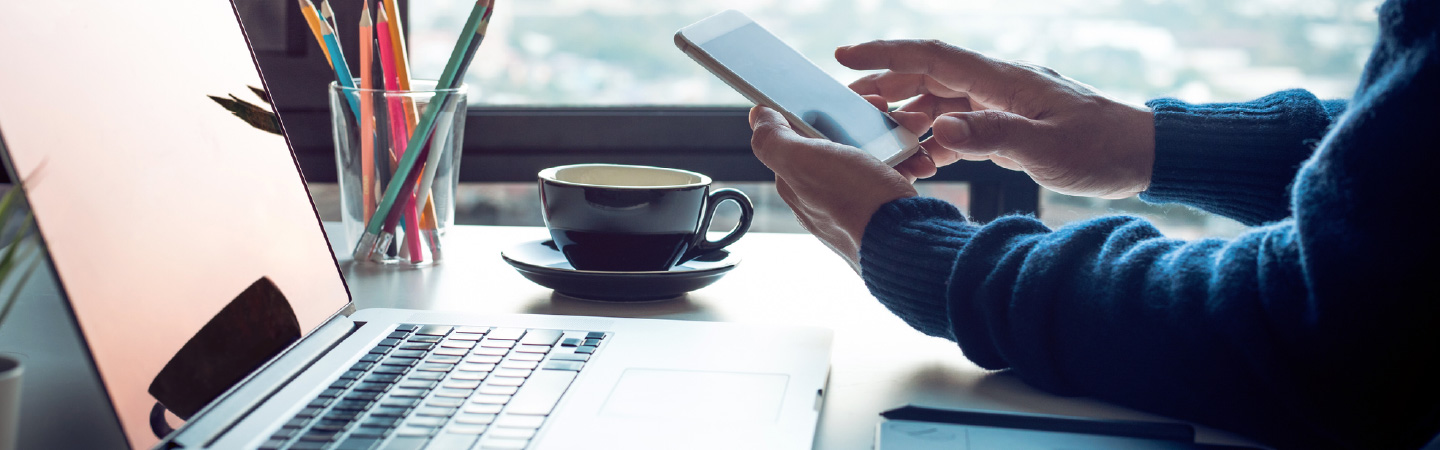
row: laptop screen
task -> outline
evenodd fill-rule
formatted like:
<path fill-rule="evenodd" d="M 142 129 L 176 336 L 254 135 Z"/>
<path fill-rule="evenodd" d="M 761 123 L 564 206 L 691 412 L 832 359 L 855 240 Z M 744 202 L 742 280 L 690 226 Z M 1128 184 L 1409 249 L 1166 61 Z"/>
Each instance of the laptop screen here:
<path fill-rule="evenodd" d="M 146 448 L 158 441 L 149 423 L 152 412 L 168 416 L 172 426 L 345 305 L 349 296 L 285 138 L 256 128 L 210 97 L 237 99 L 266 109 L 265 102 L 249 88 L 263 86 L 229 1 L 152 0 L 141 2 L 78 0 L 62 2 L 0 1 L 0 136 L 14 171 L 23 182 L 54 268 L 131 447 Z"/>

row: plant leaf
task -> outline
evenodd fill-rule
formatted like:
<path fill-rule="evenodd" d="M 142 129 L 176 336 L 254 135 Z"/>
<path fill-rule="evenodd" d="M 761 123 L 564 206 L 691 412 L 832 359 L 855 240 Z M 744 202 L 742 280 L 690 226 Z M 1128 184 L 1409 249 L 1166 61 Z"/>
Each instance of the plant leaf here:
<path fill-rule="evenodd" d="M 274 134 L 283 135 L 278 120 L 275 114 L 259 106 L 244 101 L 231 94 L 229 99 L 210 95 L 206 95 L 220 105 L 255 128 Z"/>
<path fill-rule="evenodd" d="M 258 96 L 261 100 L 267 104 L 274 105 L 268 94 L 265 90 L 252 86 L 247 86 L 250 90 Z"/>

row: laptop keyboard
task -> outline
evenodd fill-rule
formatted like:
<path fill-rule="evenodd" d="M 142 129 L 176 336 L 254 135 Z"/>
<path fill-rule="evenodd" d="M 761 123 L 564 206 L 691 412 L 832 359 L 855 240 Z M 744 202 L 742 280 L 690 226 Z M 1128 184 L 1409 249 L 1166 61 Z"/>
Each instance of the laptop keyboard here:
<path fill-rule="evenodd" d="M 262 450 L 307 449 L 365 450 L 380 449 L 523 449 L 537 432 L 569 386 L 609 334 L 591 331 L 401 324 L 265 441 Z"/>

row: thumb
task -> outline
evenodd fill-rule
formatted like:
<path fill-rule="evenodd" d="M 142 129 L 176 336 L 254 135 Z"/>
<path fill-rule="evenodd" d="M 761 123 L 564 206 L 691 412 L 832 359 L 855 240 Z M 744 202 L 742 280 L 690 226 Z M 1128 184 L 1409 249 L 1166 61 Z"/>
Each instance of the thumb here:
<path fill-rule="evenodd" d="M 1013 150 L 1023 153 L 1044 150 L 1049 132 L 1043 128 L 1040 123 L 1012 113 L 993 110 L 982 111 L 950 113 L 937 117 L 932 126 L 935 139 L 945 148 L 962 153 L 975 154 L 989 154 L 1004 150 Z"/>

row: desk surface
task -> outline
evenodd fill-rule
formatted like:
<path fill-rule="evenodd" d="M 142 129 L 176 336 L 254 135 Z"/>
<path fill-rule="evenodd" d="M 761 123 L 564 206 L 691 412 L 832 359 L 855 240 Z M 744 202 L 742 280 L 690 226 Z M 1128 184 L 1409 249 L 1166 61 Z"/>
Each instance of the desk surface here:
<path fill-rule="evenodd" d="M 892 314 L 869 294 L 861 279 L 840 259 L 814 237 L 803 234 L 751 233 L 729 248 L 744 260 L 716 284 L 676 299 L 647 303 L 625 304 L 579 300 L 560 295 L 526 280 L 500 258 L 500 251 L 517 244 L 549 237 L 544 227 L 457 226 L 445 236 L 446 261 L 433 267 L 405 269 L 353 263 L 347 256 L 350 249 L 335 249 L 357 308 L 412 308 L 487 313 L 529 313 L 713 321 L 826 327 L 834 330 L 831 379 L 815 442 L 816 449 L 871 449 L 878 412 L 908 403 L 1083 416 L 1114 419 L 1159 420 L 1168 419 L 1090 399 L 1058 397 L 1036 390 L 1008 373 L 983 370 L 966 359 L 954 343 L 918 333 Z M 1249 441 L 1224 432 L 1197 426 L 1197 435 L 1200 442 L 1255 445 Z M 341 234 L 338 224 L 326 224 L 334 243 Z"/>

